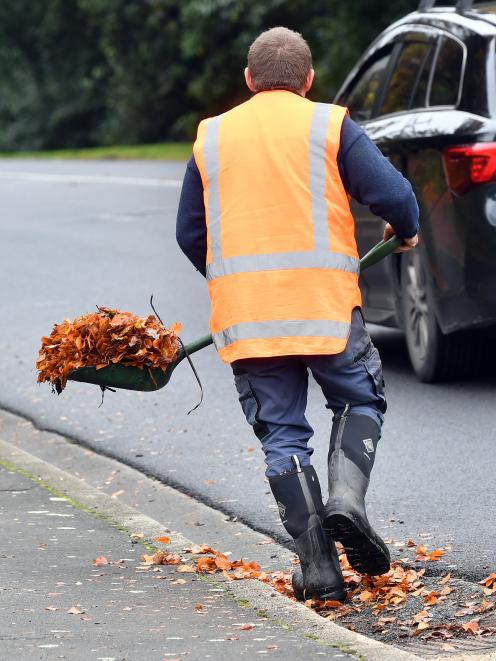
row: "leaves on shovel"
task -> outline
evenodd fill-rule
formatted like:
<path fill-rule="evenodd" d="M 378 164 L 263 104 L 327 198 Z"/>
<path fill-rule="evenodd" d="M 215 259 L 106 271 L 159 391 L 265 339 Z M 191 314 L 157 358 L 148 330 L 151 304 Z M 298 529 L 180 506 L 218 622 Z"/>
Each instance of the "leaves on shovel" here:
<path fill-rule="evenodd" d="M 177 334 L 180 330 L 180 325 L 174 324 L 169 328 L 164 327 L 155 316 L 139 317 L 129 312 L 98 306 L 98 312 L 86 314 L 73 320 L 66 319 L 61 323 L 55 325 L 49 337 L 42 337 L 42 344 L 36 363 L 38 374 L 38 382 L 50 381 L 59 394 L 66 385 L 69 372 L 78 368 L 92 366 L 98 369 L 114 364 L 144 368 L 159 368 L 165 371 L 170 363 L 176 358 L 179 347 Z"/>

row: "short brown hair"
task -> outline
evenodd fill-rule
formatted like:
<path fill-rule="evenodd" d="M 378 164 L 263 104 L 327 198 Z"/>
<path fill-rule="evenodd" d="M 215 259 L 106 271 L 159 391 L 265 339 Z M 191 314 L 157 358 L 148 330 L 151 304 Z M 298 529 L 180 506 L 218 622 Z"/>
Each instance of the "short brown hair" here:
<path fill-rule="evenodd" d="M 261 91 L 275 89 L 287 89 L 297 92 L 303 90 L 309 73 L 312 67 L 312 57 L 308 44 L 300 34 L 284 27 L 275 27 L 260 34 L 251 45 L 248 54 L 248 68 L 250 72 L 253 85 L 256 91 Z"/>

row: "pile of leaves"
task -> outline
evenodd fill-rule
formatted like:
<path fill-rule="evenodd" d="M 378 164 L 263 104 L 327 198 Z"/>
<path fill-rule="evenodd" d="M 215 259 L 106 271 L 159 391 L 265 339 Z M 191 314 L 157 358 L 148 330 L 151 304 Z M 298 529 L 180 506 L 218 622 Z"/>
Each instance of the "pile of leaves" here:
<path fill-rule="evenodd" d="M 72 321 L 68 319 L 55 325 L 49 337 L 42 337 L 42 344 L 35 367 L 39 370 L 37 382 L 49 381 L 59 394 L 66 385 L 69 372 L 82 367 L 95 367 L 99 369 L 115 364 L 145 368 L 159 368 L 165 371 L 170 363 L 175 360 L 179 347 L 179 341 L 177 335 L 180 331 L 180 324 L 174 324 L 169 328 L 164 327 L 155 316 L 139 317 L 129 312 L 98 306 L 98 312 L 83 315 Z"/>
<path fill-rule="evenodd" d="M 346 617 L 356 613 L 369 612 L 378 619 L 373 624 L 373 630 L 380 634 L 392 626 L 400 630 L 404 636 L 445 641 L 445 649 L 451 649 L 450 639 L 472 636 L 488 636 L 496 634 L 496 627 L 484 625 L 481 620 L 484 615 L 496 609 L 496 604 L 490 597 L 496 594 L 496 571 L 480 582 L 480 593 L 474 594 L 461 610 L 454 613 L 455 620 L 443 622 L 433 616 L 435 607 L 440 606 L 456 588 L 450 586 L 452 579 L 450 572 L 440 577 L 436 589 L 428 588 L 424 585 L 425 568 L 408 567 L 405 559 L 394 561 L 389 572 L 381 576 L 374 577 L 362 576 L 350 567 L 342 547 L 338 545 L 340 563 L 347 590 L 346 603 L 308 599 L 305 604 L 327 619 L 334 621 L 341 619 L 347 628 L 354 629 L 354 624 L 346 624 Z M 178 573 L 222 573 L 227 580 L 256 579 L 270 585 L 281 594 L 294 599 L 291 583 L 293 571 L 264 572 L 257 563 L 235 560 L 205 544 L 184 548 L 185 553 L 196 555 L 196 559 L 188 560 L 178 554 L 160 550 L 151 555 L 143 554 L 141 560 L 145 566 L 158 565 L 176 565 Z M 417 545 L 409 539 L 406 545 L 414 548 L 416 562 L 438 562 L 445 553 L 445 549 L 428 550 L 425 545 Z M 401 608 L 414 601 L 413 597 L 423 605 L 419 611 L 402 617 Z M 168 538 L 157 538 L 156 541 L 169 542 Z M 293 564 L 299 564 L 296 557 Z"/>
<path fill-rule="evenodd" d="M 468 636 L 495 636 L 496 627 L 481 625 L 482 616 L 490 611 L 496 610 L 496 603 L 488 598 L 492 595 L 496 595 L 496 572 L 491 574 L 480 582 L 480 593 L 473 594 L 471 600 L 465 603 L 462 609 L 454 613 L 455 621 L 446 622 L 436 616 L 434 607 L 442 605 L 455 588 L 450 585 L 452 578 L 450 572 L 439 578 L 437 589 L 428 588 L 423 584 L 425 568 L 417 569 L 406 566 L 407 559 L 392 562 L 390 571 L 383 575 L 375 577 L 363 576 L 356 572 L 349 564 L 342 548 L 340 548 L 340 562 L 347 591 L 347 601 L 343 604 L 339 602 L 325 602 L 314 599 L 307 600 L 306 605 L 315 610 L 327 619 L 334 621 L 368 609 L 377 619 L 373 626 L 374 631 L 381 633 L 391 626 L 401 631 L 401 635 L 411 637 L 422 636 L 423 640 L 434 639 L 445 641 Z M 415 562 L 437 562 L 445 553 L 444 549 L 428 550 L 424 544 L 417 546 L 412 540 L 408 540 L 407 545 L 415 548 Z M 422 601 L 422 609 L 410 616 L 401 616 L 401 609 L 414 597 Z M 457 618 L 475 615 L 471 620 L 462 621 Z M 285 585 L 286 591 L 290 589 L 290 585 Z M 446 650 L 451 649 L 450 645 L 445 645 Z M 348 628 L 355 628 L 351 623 Z"/>

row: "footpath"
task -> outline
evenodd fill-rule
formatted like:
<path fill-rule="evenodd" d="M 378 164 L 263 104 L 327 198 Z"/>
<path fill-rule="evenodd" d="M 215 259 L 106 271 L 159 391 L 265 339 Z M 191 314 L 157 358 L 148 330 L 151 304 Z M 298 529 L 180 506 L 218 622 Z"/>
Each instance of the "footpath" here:
<path fill-rule="evenodd" d="M 58 659 L 108 661 L 180 661 L 207 659 L 256 659 L 263 655 L 290 660 L 326 657 L 330 659 L 406 660 L 430 657 L 452 659 L 496 659 L 490 645 L 468 646 L 450 655 L 426 648 L 424 653 L 417 648 L 406 650 L 374 640 L 326 619 L 276 591 L 272 586 L 253 579 L 230 580 L 234 572 L 195 573 L 198 563 L 210 568 L 208 546 L 223 552 L 227 568 L 236 558 L 245 560 L 234 573 L 250 573 L 249 560 L 257 561 L 261 572 L 274 572 L 291 566 L 294 556 L 289 550 L 231 518 L 127 466 L 72 443 L 58 435 L 37 430 L 28 421 L 0 411 L 0 511 L 2 530 L 0 582 L 0 658 L 7 660 Z M 156 564 L 156 559 L 166 557 L 166 564 Z"/>

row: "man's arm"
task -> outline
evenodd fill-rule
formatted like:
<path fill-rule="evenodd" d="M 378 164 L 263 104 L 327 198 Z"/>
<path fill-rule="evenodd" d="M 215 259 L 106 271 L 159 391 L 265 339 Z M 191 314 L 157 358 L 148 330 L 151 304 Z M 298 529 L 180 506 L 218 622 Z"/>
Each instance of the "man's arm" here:
<path fill-rule="evenodd" d="M 206 276 L 207 233 L 202 180 L 193 156 L 192 155 L 188 162 L 183 182 L 177 216 L 176 227 L 176 239 L 181 249 L 188 258 L 202 275 Z"/>
<path fill-rule="evenodd" d="M 415 246 L 417 242 L 419 212 L 417 202 L 409 182 L 383 155 L 362 129 L 347 116 L 343 123 L 341 134 L 341 142 L 338 158 L 339 171 L 346 191 L 360 203 L 368 206 L 373 213 L 383 218 L 387 223 L 384 234 L 385 240 L 395 234 L 404 240 L 406 245 L 397 251 L 403 251 Z"/>

